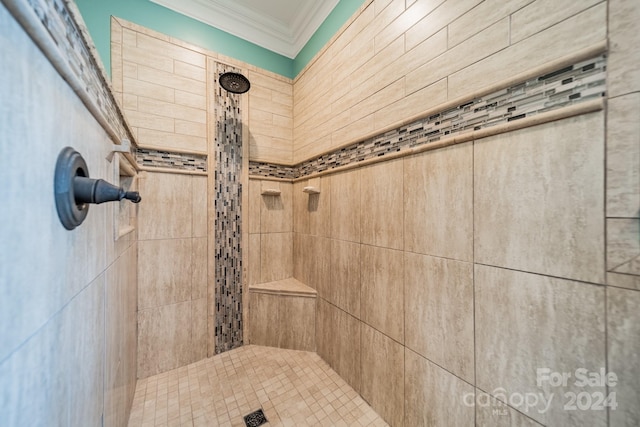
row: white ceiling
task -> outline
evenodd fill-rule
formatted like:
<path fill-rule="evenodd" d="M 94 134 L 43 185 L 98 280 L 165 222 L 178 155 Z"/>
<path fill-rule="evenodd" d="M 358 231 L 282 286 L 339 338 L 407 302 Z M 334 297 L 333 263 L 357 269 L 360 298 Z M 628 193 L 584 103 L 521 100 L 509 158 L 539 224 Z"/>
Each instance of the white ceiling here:
<path fill-rule="evenodd" d="M 294 58 L 300 51 L 340 0 L 150 0 L 156 3 L 183 14 L 287 57 Z"/>

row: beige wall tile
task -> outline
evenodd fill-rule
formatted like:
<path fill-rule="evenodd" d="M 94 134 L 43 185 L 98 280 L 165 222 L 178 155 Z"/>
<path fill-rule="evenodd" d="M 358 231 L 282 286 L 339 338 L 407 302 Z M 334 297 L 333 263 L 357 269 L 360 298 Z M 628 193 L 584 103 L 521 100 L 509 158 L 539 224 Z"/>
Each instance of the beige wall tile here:
<path fill-rule="evenodd" d="M 473 265 L 469 263 L 409 253 L 404 254 L 405 265 L 404 276 L 405 295 L 404 304 L 405 342 L 406 346 L 471 384 L 475 383 L 474 362 L 474 322 Z"/>
<path fill-rule="evenodd" d="M 192 325 L 190 350 L 192 351 L 191 360 L 193 362 L 207 358 L 207 349 L 208 337 L 207 322 L 208 318 L 207 313 L 207 297 L 202 298 L 193 300 L 191 306 L 191 319 Z"/>
<path fill-rule="evenodd" d="M 208 282 L 207 279 L 208 245 L 208 240 L 206 236 L 201 238 L 193 238 L 192 241 L 191 269 L 192 273 L 191 277 L 191 300 L 205 298 L 207 295 Z"/>
<path fill-rule="evenodd" d="M 140 112 L 143 112 L 171 118 L 180 119 L 197 123 L 206 124 L 206 111 L 204 110 L 175 104 L 173 100 L 165 101 L 156 99 L 147 95 L 149 94 L 139 97 L 138 102 L 138 108 Z"/>
<path fill-rule="evenodd" d="M 166 102 L 175 102 L 175 91 L 174 89 L 126 77 L 123 77 L 123 92 L 133 95 L 150 98 L 156 100 Z"/>
<path fill-rule="evenodd" d="M 140 240 L 192 237 L 192 193 L 191 188 L 192 180 L 190 176 L 184 175 L 156 173 L 147 173 L 144 178 L 139 178 L 140 192 L 145 201 L 139 205 L 138 218 L 138 236 Z"/>
<path fill-rule="evenodd" d="M 474 406 L 465 405 L 465 401 L 474 401 L 474 387 L 458 378 L 435 364 L 406 348 L 405 353 L 405 388 L 404 392 L 405 406 L 405 426 L 412 426 L 474 426 Z"/>
<path fill-rule="evenodd" d="M 362 386 L 361 393 L 364 398 L 391 426 L 404 426 L 404 407 L 403 396 L 405 367 L 404 360 L 404 347 L 390 338 L 367 325 L 362 323 Z"/>
<path fill-rule="evenodd" d="M 206 138 L 196 137 L 141 128 L 138 128 L 137 140 L 140 147 L 150 147 L 181 151 L 182 150 L 193 151 L 205 154 L 207 151 L 207 142 Z"/>
<path fill-rule="evenodd" d="M 247 256 L 248 262 L 247 272 L 249 285 L 255 284 L 261 282 L 261 234 L 249 234 L 248 239 L 248 252 Z"/>
<path fill-rule="evenodd" d="M 507 2 L 500 0 L 489 0 L 481 3 L 463 15 L 451 22 L 448 27 L 448 46 L 453 47 L 501 19 L 507 17 L 524 6 L 535 0 L 512 0 Z"/>
<path fill-rule="evenodd" d="M 638 309 L 640 305 L 640 292 L 636 291 L 607 288 L 607 339 L 608 361 L 607 372 L 615 373 L 619 382 L 613 387 L 608 388 L 609 393 L 615 392 L 618 406 L 615 410 L 609 409 L 609 426 L 623 426 L 636 425 L 640 423 L 640 408 L 637 403 L 640 399 L 640 385 L 637 380 L 640 376 L 640 363 L 638 357 L 640 353 L 640 317 Z"/>
<path fill-rule="evenodd" d="M 192 362 L 191 335 L 192 330 L 191 315 L 191 301 L 179 303 L 138 311 L 138 378 L 145 378 Z"/>
<path fill-rule="evenodd" d="M 406 46 L 407 50 L 411 49 L 415 46 L 441 29 L 445 27 L 451 22 L 468 11 L 478 4 L 481 0 L 447 0 L 432 12 L 415 25 L 407 30 L 405 34 L 406 40 Z"/>
<path fill-rule="evenodd" d="M 389 126 L 393 124 L 397 124 L 409 117 L 413 117 L 424 112 L 429 108 L 447 101 L 447 79 L 443 79 L 435 83 L 409 95 L 397 102 L 391 104 L 381 109 L 374 114 L 374 121 L 379 129 Z M 425 99 L 429 99 L 429 104 L 425 105 Z"/>
<path fill-rule="evenodd" d="M 609 45 L 607 71 L 609 97 L 640 91 L 640 55 L 636 47 L 640 44 L 640 35 L 637 30 L 636 25 L 640 17 L 640 8 L 636 2 L 623 0 L 610 0 L 608 3 Z"/>
<path fill-rule="evenodd" d="M 166 41 L 155 38 L 145 34 L 137 33 L 137 46 L 146 51 L 159 55 L 166 56 L 193 65 L 203 68 L 205 67 L 205 55 L 185 48 Z"/>
<path fill-rule="evenodd" d="M 529 128 L 477 141 L 474 146 L 475 174 L 474 178 L 475 260 L 480 263 L 599 283 L 604 283 L 603 229 L 603 152 L 604 126 L 602 113 L 595 113 Z"/>
<path fill-rule="evenodd" d="M 338 240 L 331 240 L 331 245 L 330 280 L 325 290 L 329 301 L 341 309 L 346 311 L 357 318 L 360 318 L 361 310 L 361 303 L 360 299 L 361 291 L 361 273 L 360 254 L 361 248 L 359 244 L 351 242 Z"/>
<path fill-rule="evenodd" d="M 608 217 L 640 217 L 640 122 L 637 118 L 637 113 L 640 108 L 640 93 L 632 94 L 608 100 L 606 157 L 607 165 L 606 176 L 607 184 L 607 204 L 606 209 Z"/>
<path fill-rule="evenodd" d="M 208 232 L 208 225 L 207 223 L 208 215 L 207 196 L 208 198 L 207 181 L 207 177 L 193 176 L 191 186 L 192 184 L 192 237 L 206 237 Z"/>
<path fill-rule="evenodd" d="M 542 425 L 514 409 L 496 399 L 483 391 L 476 389 L 476 425 L 481 426 L 508 427 L 542 427 Z"/>
<path fill-rule="evenodd" d="M 294 233 L 294 277 L 310 287 L 317 290 L 318 294 L 326 298 L 331 297 L 328 294 L 330 287 L 330 258 L 331 240 L 321 237 Z"/>
<path fill-rule="evenodd" d="M 638 237 L 640 234 L 640 219 L 622 219 L 607 218 L 607 270 L 614 272 L 627 274 L 640 275 L 640 242 Z"/>
<path fill-rule="evenodd" d="M 537 368 L 548 368 L 552 372 L 567 372 L 573 375 L 578 368 L 584 368 L 591 372 L 598 372 L 605 364 L 605 299 L 603 287 L 543 276 L 477 265 L 475 269 L 475 305 L 477 386 L 483 390 L 492 391 L 501 386 L 508 397 L 512 393 L 542 393 L 547 403 L 552 393 L 556 396 L 551 402 L 549 409 L 545 412 L 542 398 L 536 408 L 529 408 L 528 415 L 544 425 L 581 425 L 585 424 L 602 425 L 606 424 L 606 413 L 598 411 L 564 411 L 564 400 L 556 398 L 567 392 L 582 392 L 585 388 L 575 386 L 573 381 L 568 382 L 566 387 L 553 387 L 543 377 L 537 378 Z M 603 387 L 588 387 L 588 393 L 605 392 Z M 515 409 L 524 410 L 524 405 Z"/>
<path fill-rule="evenodd" d="M 359 242 L 360 238 L 361 213 L 360 200 L 361 182 L 359 169 L 331 175 L 331 196 L 330 200 L 331 218 L 331 238 Z"/>
<path fill-rule="evenodd" d="M 173 71 L 176 75 L 194 80 L 201 82 L 206 82 L 206 69 L 203 67 L 196 66 L 177 60 L 173 61 Z"/>
<path fill-rule="evenodd" d="M 249 331 L 250 335 L 249 339 L 251 344 L 278 347 L 279 340 L 278 325 L 279 296 L 259 293 L 249 291 L 250 302 L 249 313 Z"/>
<path fill-rule="evenodd" d="M 273 188 L 281 190 L 281 194 L 277 196 L 261 195 L 261 217 L 260 226 L 261 233 L 291 232 L 293 228 L 293 185 L 289 183 L 278 183 L 271 181 L 262 181 L 261 187 L 262 191 Z"/>
<path fill-rule="evenodd" d="M 175 123 L 174 119 L 149 113 L 130 110 L 123 110 L 130 124 L 139 128 L 151 129 L 166 132 L 175 132 Z"/>
<path fill-rule="evenodd" d="M 449 93 L 449 99 L 454 99 L 471 93 L 533 68 L 591 46 L 606 39 L 606 4 L 602 3 L 555 25 L 544 31 L 521 41 L 448 77 Z M 589 31 L 583 30 L 590 27 Z"/>
<path fill-rule="evenodd" d="M 607 272 L 606 276 L 607 280 L 607 285 L 625 288 L 636 290 L 640 290 L 640 276 L 634 275 L 615 273 Z"/>
<path fill-rule="evenodd" d="M 602 0 L 588 0 L 577 2 L 569 0 L 538 0 L 515 12 L 511 17 L 511 42 L 515 43 L 585 10 L 601 1 Z"/>
<path fill-rule="evenodd" d="M 260 283 L 284 279 L 293 276 L 293 240 L 291 231 L 284 233 L 275 233 L 261 234 L 261 249 L 260 253 L 261 265 L 261 270 Z"/>
<path fill-rule="evenodd" d="M 173 72 L 174 68 L 174 61 L 169 57 L 163 54 L 159 54 L 139 47 L 125 44 L 122 48 L 122 59 L 136 64 L 140 64 L 162 71 L 169 72 Z"/>
<path fill-rule="evenodd" d="M 200 94 L 196 94 L 185 92 L 178 90 L 174 90 L 174 102 L 179 105 L 190 107 L 203 110 L 206 109 L 206 96 Z"/>
<path fill-rule="evenodd" d="M 361 393 L 360 383 L 361 379 L 361 322 L 323 299 L 318 297 L 317 304 L 317 310 L 316 335 L 318 354 L 350 385 L 357 391 Z M 336 331 L 342 331 L 338 335 Z"/>
<path fill-rule="evenodd" d="M 404 295 L 403 282 L 404 278 L 403 253 L 399 251 L 365 245 L 361 245 L 361 320 L 390 337 L 399 342 L 404 344 Z"/>
<path fill-rule="evenodd" d="M 309 219 L 309 233 L 316 236 L 330 237 L 331 227 L 330 223 L 331 219 L 331 212 L 330 208 L 331 196 L 331 178 L 328 176 L 309 180 L 309 184 L 316 186 L 320 188 L 321 193 L 317 195 L 309 195 L 308 201 Z"/>
<path fill-rule="evenodd" d="M 420 154 L 404 159 L 404 228 L 405 250 L 409 251 L 461 260 L 470 261 L 473 255 L 472 238 L 473 223 L 472 196 L 472 169 L 473 155 L 471 142 Z M 450 197 L 453 193 L 457 197 Z"/>
<path fill-rule="evenodd" d="M 361 230 L 361 241 L 368 244 L 396 249 L 403 249 L 403 160 L 394 160 L 363 168 L 360 170 L 362 186 L 361 191 L 361 205 L 366 214 L 362 215 Z"/>
<path fill-rule="evenodd" d="M 407 74 L 407 82 L 406 89 L 407 93 L 412 93 L 439 80 L 504 48 L 509 45 L 509 17 L 501 20 L 456 46 L 429 62 Z"/>
<path fill-rule="evenodd" d="M 176 119 L 175 122 L 175 132 L 179 134 L 199 137 L 203 138 L 207 138 L 207 125 L 202 123 L 197 123 L 195 122 Z"/>
<path fill-rule="evenodd" d="M 138 245 L 139 249 L 138 260 L 138 305 L 140 309 L 156 307 L 190 300 L 192 292 L 192 239 L 169 239 L 140 241 Z"/>
<path fill-rule="evenodd" d="M 293 232 L 309 234 L 309 209 L 311 202 L 311 198 L 313 196 L 303 192 L 304 187 L 308 186 L 308 181 L 307 180 L 294 183 L 292 188 L 293 194 L 292 193 L 293 203 Z"/>
<path fill-rule="evenodd" d="M 278 329 L 280 332 L 278 347 L 297 350 L 311 351 L 315 351 L 315 322 L 316 298 L 297 297 L 285 296 L 279 296 L 278 323 Z"/>
<path fill-rule="evenodd" d="M 261 180 L 249 180 L 249 186 L 248 190 L 249 198 L 248 221 L 248 233 L 260 233 L 261 227 L 260 221 L 261 213 L 262 196 L 261 195 Z"/>

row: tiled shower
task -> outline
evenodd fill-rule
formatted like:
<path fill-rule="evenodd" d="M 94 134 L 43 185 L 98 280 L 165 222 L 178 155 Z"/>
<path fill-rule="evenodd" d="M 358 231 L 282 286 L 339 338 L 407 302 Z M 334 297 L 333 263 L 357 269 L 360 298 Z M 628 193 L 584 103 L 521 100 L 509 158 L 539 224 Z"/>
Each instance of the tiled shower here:
<path fill-rule="evenodd" d="M 0 211 L 3 267 L 0 273 L 0 425 L 243 425 L 243 415 L 262 406 L 272 425 L 432 425 L 436 426 L 637 425 L 640 421 L 640 360 L 638 240 L 640 133 L 637 120 L 640 59 L 634 25 L 640 9 L 633 1 L 459 0 L 367 0 L 294 80 L 111 16 L 111 76 L 104 72 L 74 2 L 6 0 L 0 9 L 3 62 L 2 97 L 7 99 L 0 120 L 8 202 Z M 52 160 L 66 144 L 84 152 L 92 175 L 113 182 L 131 180 L 144 199 L 140 205 L 93 205 L 85 224 L 72 233 L 60 229 L 51 195 Z M 253 84 L 247 95 L 228 95 L 217 83 L 217 76 L 230 69 L 245 74 Z M 107 159 L 124 138 L 133 142 L 132 153 Z M 585 374 L 606 382 L 580 383 Z"/>

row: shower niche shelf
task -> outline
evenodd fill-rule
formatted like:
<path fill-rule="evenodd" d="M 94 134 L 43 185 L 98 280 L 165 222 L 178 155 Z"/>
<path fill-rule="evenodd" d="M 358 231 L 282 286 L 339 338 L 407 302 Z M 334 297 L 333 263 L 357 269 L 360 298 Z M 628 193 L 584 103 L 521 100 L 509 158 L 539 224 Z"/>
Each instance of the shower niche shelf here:
<path fill-rule="evenodd" d="M 135 222 L 137 206 L 123 200 L 118 203 L 114 210 L 114 242 L 135 231 Z M 119 153 L 115 153 L 116 158 L 113 162 L 114 168 L 114 175 L 117 179 L 118 185 L 127 191 L 136 191 L 138 184 L 136 177 L 136 170 L 129 162 L 126 157 Z"/>
<path fill-rule="evenodd" d="M 261 194 L 267 196 L 277 196 L 281 195 L 281 190 L 273 188 L 268 188 L 262 190 Z"/>
<path fill-rule="evenodd" d="M 304 192 L 311 195 L 314 194 L 318 194 L 320 193 L 320 189 L 316 187 L 312 186 L 307 186 L 303 188 L 303 192 Z"/>

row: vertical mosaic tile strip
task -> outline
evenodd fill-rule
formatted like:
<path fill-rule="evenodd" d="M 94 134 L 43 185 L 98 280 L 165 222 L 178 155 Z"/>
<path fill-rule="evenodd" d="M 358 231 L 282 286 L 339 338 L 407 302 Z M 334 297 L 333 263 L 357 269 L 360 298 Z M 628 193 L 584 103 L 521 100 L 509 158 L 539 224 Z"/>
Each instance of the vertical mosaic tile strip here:
<path fill-rule="evenodd" d="M 155 150 L 142 148 L 138 148 L 135 152 L 136 161 L 140 167 L 154 167 L 194 171 L 207 172 L 207 155 L 188 154 L 176 152 Z"/>
<path fill-rule="evenodd" d="M 544 75 L 472 100 L 461 105 L 447 109 L 399 128 L 304 162 L 293 167 L 259 162 L 249 162 L 249 175 L 282 178 L 297 178 L 385 155 L 432 143 L 466 130 L 478 130 L 521 119 L 545 112 L 605 96 L 606 84 L 606 56 L 602 55 Z"/>
<path fill-rule="evenodd" d="M 215 173 L 215 341 L 215 354 L 241 346 L 243 342 L 242 325 L 242 278 L 241 213 L 242 188 L 241 183 L 242 147 L 241 97 L 227 92 L 217 84 L 215 91 L 215 112 L 216 118 L 215 151 L 216 160 Z M 217 63 L 214 79 L 217 83 L 220 74 L 229 71 L 239 71 L 225 64 Z"/>
<path fill-rule="evenodd" d="M 73 76 L 62 76 L 66 78 L 74 78 L 85 91 L 78 96 L 86 98 L 97 108 L 104 119 L 120 139 L 135 140 L 126 125 L 122 114 L 114 97 L 108 80 L 97 58 L 97 53 L 90 41 L 89 33 L 84 24 L 74 3 L 69 0 L 27 0 L 24 2 L 31 7 L 46 30 L 59 49 L 57 56 L 68 64 Z M 47 55 L 57 55 L 53 52 L 46 52 Z"/>

